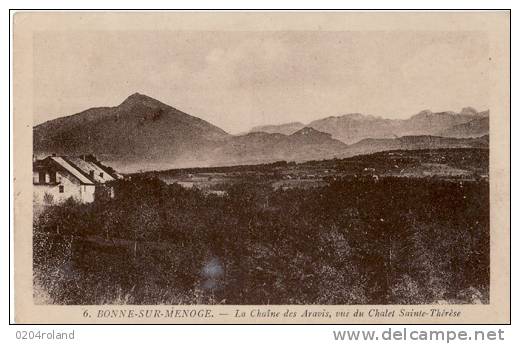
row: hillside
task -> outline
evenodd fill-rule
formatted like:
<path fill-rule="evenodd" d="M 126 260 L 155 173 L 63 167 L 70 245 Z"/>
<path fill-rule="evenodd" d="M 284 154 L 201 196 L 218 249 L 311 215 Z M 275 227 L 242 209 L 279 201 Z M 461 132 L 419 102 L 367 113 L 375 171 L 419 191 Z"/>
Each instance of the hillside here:
<path fill-rule="evenodd" d="M 483 118 L 478 118 L 466 123 L 456 125 L 452 127 L 440 132 L 439 135 L 443 136 L 454 137 L 476 137 L 488 134 L 489 132 L 489 117 L 481 117 Z"/>
<path fill-rule="evenodd" d="M 347 145 L 340 141 L 332 138 L 330 134 L 324 133 L 311 128 L 306 127 L 290 135 L 271 133 L 255 132 L 230 138 L 213 153 L 225 162 L 220 165 L 243 164 L 251 164 L 275 161 L 280 160 L 303 161 L 319 158 L 331 158 L 337 156 L 347 149 Z"/>
<path fill-rule="evenodd" d="M 434 136 L 421 135 L 419 136 L 405 136 L 393 139 L 365 139 L 355 144 L 349 146 L 346 152 L 347 157 L 362 154 L 366 154 L 384 151 L 395 150 L 408 150 L 431 149 L 458 148 L 488 148 L 489 144 L 489 136 L 484 136 L 476 138 L 454 138 Z"/>
<path fill-rule="evenodd" d="M 253 127 L 250 131 L 251 132 L 279 133 L 282 134 L 289 135 L 305 127 L 304 123 L 298 122 L 290 122 L 292 123 L 288 123 L 277 125 L 269 125 Z"/>
<path fill-rule="evenodd" d="M 46 122 L 34 128 L 34 152 L 39 155 L 54 153 L 67 155 L 78 154 L 91 154 L 119 169 L 125 170 L 134 165 L 152 165 L 165 162 L 178 165 L 188 165 L 207 158 L 207 147 L 230 136 L 225 131 L 207 122 L 176 109 L 147 96 L 136 93 L 130 96 L 118 106 L 112 107 L 93 108 L 74 115 Z"/>

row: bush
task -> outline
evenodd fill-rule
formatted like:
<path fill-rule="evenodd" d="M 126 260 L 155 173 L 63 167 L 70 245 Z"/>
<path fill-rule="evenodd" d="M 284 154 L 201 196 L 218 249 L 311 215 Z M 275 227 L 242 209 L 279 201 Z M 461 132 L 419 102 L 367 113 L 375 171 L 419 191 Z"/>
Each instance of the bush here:
<path fill-rule="evenodd" d="M 45 302 L 71 304 L 129 303 L 136 304 L 198 304 L 202 303 L 253 304 L 423 304 L 439 302 L 471 303 L 489 301 L 489 186 L 487 182 L 453 182 L 430 179 L 382 178 L 376 182 L 371 177 L 331 180 L 327 186 L 311 189 L 275 190 L 260 181 L 229 185 L 225 197 L 206 195 L 196 189 L 187 190 L 175 184 L 169 186 L 157 179 L 133 176 L 131 180 L 117 181 L 114 185 L 116 198 L 101 198 L 90 204 L 78 204 L 71 200 L 59 206 L 48 207 L 35 222 L 34 259 L 35 282 Z M 216 269 L 217 275 L 208 274 L 208 269 Z"/>

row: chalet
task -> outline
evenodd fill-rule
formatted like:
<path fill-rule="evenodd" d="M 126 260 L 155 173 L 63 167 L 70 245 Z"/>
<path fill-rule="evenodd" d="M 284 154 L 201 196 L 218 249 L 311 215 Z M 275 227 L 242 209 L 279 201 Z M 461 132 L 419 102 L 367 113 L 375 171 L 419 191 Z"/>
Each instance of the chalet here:
<path fill-rule="evenodd" d="M 33 160 L 33 203 L 41 206 L 60 203 L 71 197 L 76 200 L 82 203 L 88 203 L 94 201 L 95 194 L 100 192 L 105 192 L 111 197 L 113 197 L 113 188 L 106 184 L 122 177 L 112 169 L 100 163 L 96 158 L 91 155 L 84 155 L 79 157 L 61 156 L 52 155 L 40 160 Z"/>

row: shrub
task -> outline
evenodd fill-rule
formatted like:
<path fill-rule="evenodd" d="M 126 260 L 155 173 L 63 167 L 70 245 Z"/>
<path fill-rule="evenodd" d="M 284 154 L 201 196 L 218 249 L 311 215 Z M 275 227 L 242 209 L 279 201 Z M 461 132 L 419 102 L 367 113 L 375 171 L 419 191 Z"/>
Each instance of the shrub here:
<path fill-rule="evenodd" d="M 489 186 L 487 182 L 454 182 L 432 179 L 382 178 L 377 181 L 369 177 L 330 180 L 328 185 L 311 189 L 275 190 L 263 182 L 232 183 L 223 198 L 207 195 L 196 189 L 187 190 L 177 185 L 168 185 L 155 178 L 137 177 L 114 183 L 115 199 L 100 198 L 91 204 L 79 204 L 70 200 L 61 205 L 48 207 L 35 222 L 34 253 L 35 284 L 46 302 L 72 304 L 132 303 L 139 304 L 215 303 L 244 304 L 421 304 L 444 301 L 460 303 L 489 302 Z M 218 261 L 221 275 L 210 279 L 205 272 L 209 261 Z"/>

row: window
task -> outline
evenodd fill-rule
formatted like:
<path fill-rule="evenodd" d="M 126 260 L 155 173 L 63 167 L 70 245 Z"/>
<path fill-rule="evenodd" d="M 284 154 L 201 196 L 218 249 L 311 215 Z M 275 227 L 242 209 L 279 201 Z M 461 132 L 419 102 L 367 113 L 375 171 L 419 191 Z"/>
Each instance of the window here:
<path fill-rule="evenodd" d="M 45 182 L 45 173 L 44 171 L 40 171 L 38 172 L 39 176 L 39 182 L 40 184 L 44 184 Z"/>
<path fill-rule="evenodd" d="M 56 183 L 56 171 L 51 171 L 50 174 L 50 183 Z"/>
<path fill-rule="evenodd" d="M 104 173 L 103 172 L 99 172 L 101 173 L 99 174 L 102 179 L 104 175 Z"/>
<path fill-rule="evenodd" d="M 59 185 L 59 193 L 64 193 L 64 186 L 63 185 Z"/>

